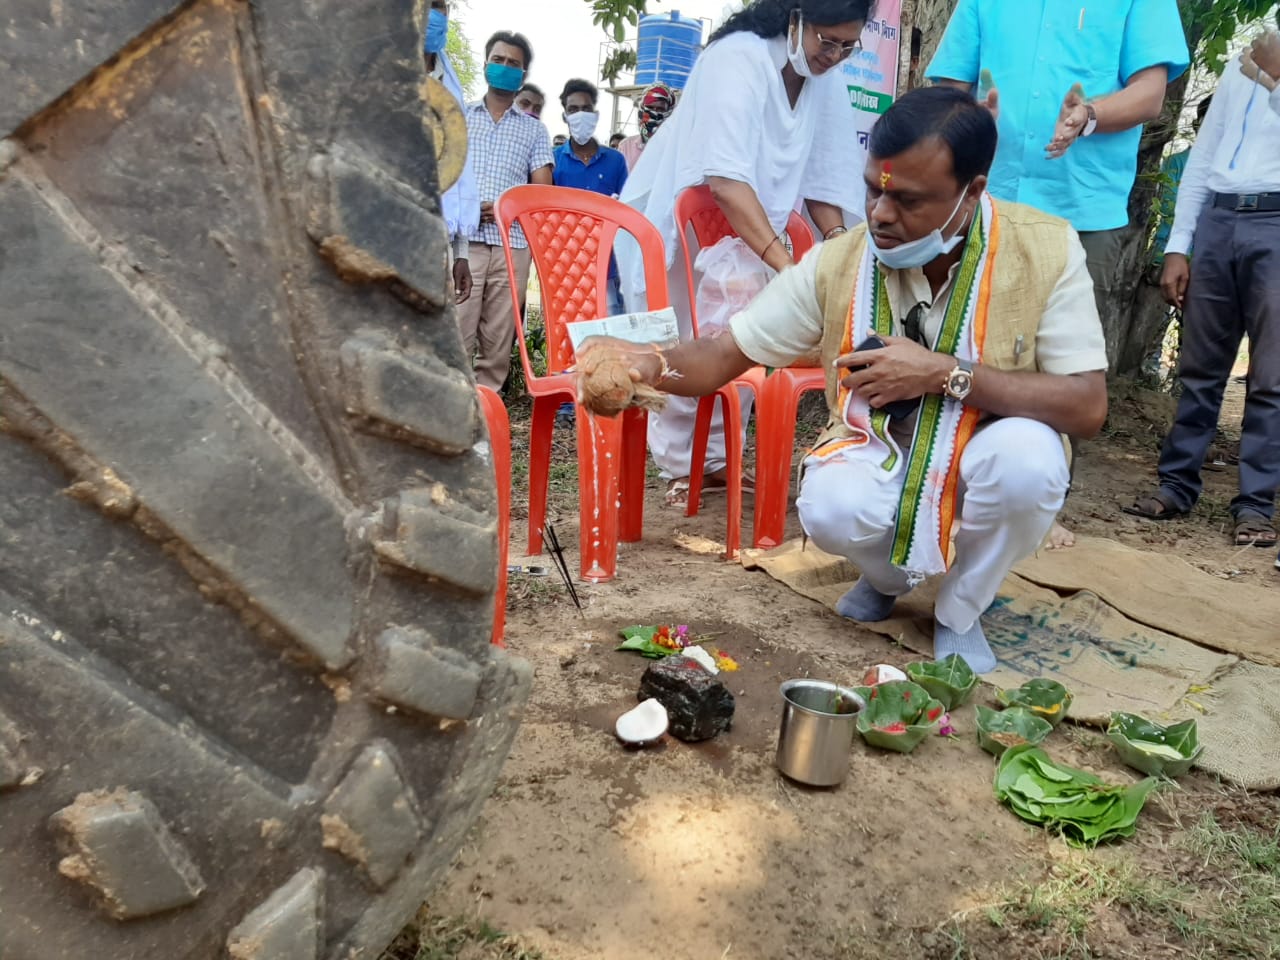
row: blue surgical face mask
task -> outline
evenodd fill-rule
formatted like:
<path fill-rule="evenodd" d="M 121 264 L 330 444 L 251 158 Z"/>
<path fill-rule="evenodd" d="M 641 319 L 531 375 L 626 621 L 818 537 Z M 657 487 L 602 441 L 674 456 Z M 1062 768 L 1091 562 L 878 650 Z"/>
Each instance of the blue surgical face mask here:
<path fill-rule="evenodd" d="M 936 228 L 924 237 L 902 243 L 892 248 L 884 249 L 878 247 L 871 232 L 867 232 L 867 241 L 878 262 L 891 269 L 906 269 L 922 267 L 937 258 L 953 251 L 963 240 L 963 229 L 945 240 L 941 230 L 949 225 L 964 203 L 969 184 L 966 184 L 954 209 L 941 228 Z"/>
<path fill-rule="evenodd" d="M 519 90 L 523 82 L 525 72 L 520 68 L 505 64 L 487 63 L 485 67 L 485 79 L 487 84 L 496 90 L 513 93 Z"/>
<path fill-rule="evenodd" d="M 429 12 L 424 41 L 424 52 L 430 54 L 438 54 L 445 50 L 447 40 L 448 24 L 448 16 L 443 10 L 431 9 Z"/>

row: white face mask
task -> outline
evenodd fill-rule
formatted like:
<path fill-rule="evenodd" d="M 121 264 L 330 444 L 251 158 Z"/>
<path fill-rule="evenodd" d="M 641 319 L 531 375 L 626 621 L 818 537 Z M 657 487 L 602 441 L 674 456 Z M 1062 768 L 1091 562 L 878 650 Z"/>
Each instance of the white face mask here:
<path fill-rule="evenodd" d="M 584 145 L 590 141 L 594 135 L 599 121 L 599 113 L 582 111 L 566 115 L 565 119 L 571 136 L 574 142 L 580 145 Z"/>
<path fill-rule="evenodd" d="M 963 228 L 950 238 L 943 239 L 942 229 L 949 225 L 965 201 L 969 184 L 966 184 L 955 207 L 941 228 L 936 228 L 924 237 L 902 243 L 892 248 L 882 249 L 877 246 L 873 235 L 868 231 L 867 240 L 874 255 L 883 265 L 892 269 L 907 269 L 924 266 L 940 256 L 950 253 L 964 240 Z"/>
<path fill-rule="evenodd" d="M 787 49 L 788 59 L 796 73 L 803 78 L 813 77 L 803 45 L 803 16 L 797 10 L 797 20 L 794 34 L 795 38 L 795 46 L 793 50 L 790 32 L 788 36 Z"/>

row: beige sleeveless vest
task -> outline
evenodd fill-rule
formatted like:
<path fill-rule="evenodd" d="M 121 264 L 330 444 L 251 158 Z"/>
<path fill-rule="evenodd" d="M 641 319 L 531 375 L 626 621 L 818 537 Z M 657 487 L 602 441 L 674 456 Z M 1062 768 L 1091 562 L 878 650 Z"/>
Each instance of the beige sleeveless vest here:
<path fill-rule="evenodd" d="M 1070 232 L 1068 222 L 1027 206 L 996 200 L 995 207 L 999 231 L 981 363 L 1002 370 L 1036 370 L 1036 334 L 1051 293 L 1065 270 Z M 819 254 L 816 290 L 825 319 L 820 358 L 826 374 L 826 395 L 831 418 L 814 447 L 851 434 L 837 408 L 838 382 L 843 373 L 834 368 L 848 319 L 854 281 L 866 247 L 866 232 L 864 223 L 824 245 Z"/>

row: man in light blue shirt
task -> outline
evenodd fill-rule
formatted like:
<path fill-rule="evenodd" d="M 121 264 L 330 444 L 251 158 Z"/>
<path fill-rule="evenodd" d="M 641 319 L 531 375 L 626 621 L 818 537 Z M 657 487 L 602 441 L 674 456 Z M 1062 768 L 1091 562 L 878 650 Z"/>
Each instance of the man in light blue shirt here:
<path fill-rule="evenodd" d="M 1102 288 L 1114 262 L 1119 229 L 1128 225 L 1128 199 L 1134 183 L 1142 124 L 1160 115 L 1166 85 L 1186 69 L 1190 60 L 1175 0 L 1110 0 L 1089 7 L 1060 0 L 959 0 L 940 46 L 927 71 L 929 79 L 970 89 L 982 78 L 992 80 L 997 91 L 979 90 L 997 114 L 999 144 L 988 187 L 995 197 L 1028 204 L 1067 219 L 1082 236 L 1101 307 L 1108 291 Z M 1108 331 L 1108 353 L 1114 360 L 1117 331 Z"/>
<path fill-rule="evenodd" d="M 1111 365 L 1115 366 L 1124 317 L 1112 307 L 1111 277 L 1121 252 L 1122 231 L 1128 224 L 1128 201 L 1135 179 L 1142 124 L 1160 116 L 1167 83 L 1183 73 L 1190 61 L 1176 0 L 1107 0 L 1088 7 L 1065 0 L 959 0 L 926 75 L 930 80 L 976 91 L 997 118 L 999 141 L 987 188 L 995 198 L 1028 204 L 1068 220 L 1079 233 L 1086 255 Z M 1072 546 L 1074 536 L 1056 522 L 1049 536 L 1049 548 Z"/>

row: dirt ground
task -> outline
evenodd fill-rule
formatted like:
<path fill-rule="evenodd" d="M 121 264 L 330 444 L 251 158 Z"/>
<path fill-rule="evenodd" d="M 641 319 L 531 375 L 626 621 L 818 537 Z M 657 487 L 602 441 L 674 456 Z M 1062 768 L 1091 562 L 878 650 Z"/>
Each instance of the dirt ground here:
<path fill-rule="evenodd" d="M 691 519 L 661 506 L 661 483 L 650 476 L 643 542 L 621 545 L 615 582 L 576 586 L 585 608 L 579 614 L 556 579 L 513 575 L 506 643 L 535 665 L 534 695 L 497 790 L 450 874 L 390 956 L 398 958 L 497 957 L 581 960 L 848 958 L 1280 956 L 1280 855 L 1276 830 L 1280 798 L 1246 794 L 1196 773 L 1149 800 L 1135 839 L 1095 852 L 1081 852 L 1018 820 L 992 797 L 993 760 L 975 743 L 972 704 L 955 714 L 957 737 L 930 739 L 909 756 L 876 751 L 855 740 L 849 781 L 834 790 L 805 789 L 781 778 L 774 766 L 781 680 L 802 676 L 854 682 L 871 663 L 906 663 L 909 653 L 759 574 L 720 560 L 724 498 L 709 497 L 700 516 Z M 1136 392 L 1115 399 L 1106 434 L 1085 445 L 1064 519 L 1071 529 L 1156 550 L 1171 550 L 1218 576 L 1280 586 L 1272 551 L 1235 549 L 1226 534 L 1235 467 L 1207 473 L 1206 495 L 1190 518 L 1155 525 L 1122 515 L 1118 507 L 1153 483 L 1155 457 L 1171 403 L 1167 396 Z M 684 622 L 738 659 L 742 669 L 725 677 L 738 702 L 733 728 L 713 741 L 695 746 L 668 739 L 654 749 L 627 751 L 611 735 L 613 719 L 633 704 L 646 660 L 612 650 L 620 626 Z M 1046 743 L 1055 757 L 1123 782 L 1134 779 L 1097 732 L 1065 724 Z M 558 430 L 552 497 L 558 531 L 576 570 L 572 430 Z M 523 565 L 524 540 L 526 478 L 518 462 L 511 562 Z M 1234 383 L 1224 415 L 1224 451 L 1229 451 L 1244 389 Z M 517 451 L 527 430 L 527 410 L 513 409 Z M 432 924 L 451 931 L 456 950 L 430 938 Z"/>

